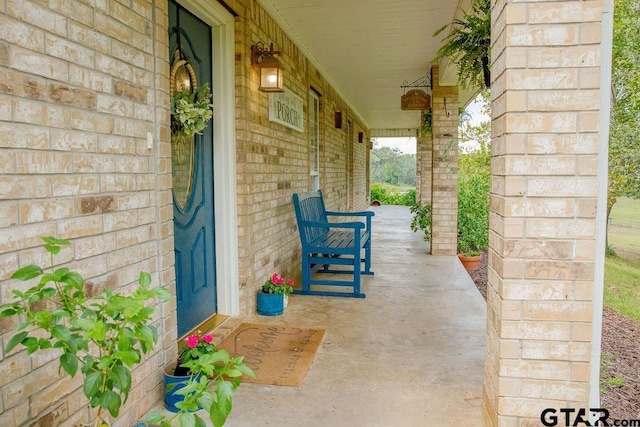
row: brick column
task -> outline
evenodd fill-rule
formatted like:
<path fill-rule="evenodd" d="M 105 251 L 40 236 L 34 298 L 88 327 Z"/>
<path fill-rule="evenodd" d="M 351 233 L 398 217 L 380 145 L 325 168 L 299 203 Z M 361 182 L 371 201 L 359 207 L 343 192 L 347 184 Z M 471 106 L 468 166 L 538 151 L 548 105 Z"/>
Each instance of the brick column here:
<path fill-rule="evenodd" d="M 421 204 L 426 204 L 431 203 L 432 199 L 431 195 L 432 187 L 432 181 L 431 172 L 433 147 L 432 132 L 421 134 L 423 133 L 418 132 L 416 142 L 417 146 L 416 167 L 417 176 L 416 177 L 416 201 Z"/>
<path fill-rule="evenodd" d="M 455 255 L 457 251 L 457 191 L 458 123 L 458 86 L 439 86 L 439 66 L 432 66 L 433 92 L 433 119 L 432 123 L 433 135 L 432 167 L 431 171 L 432 181 L 432 230 L 431 251 L 432 255 Z"/>
<path fill-rule="evenodd" d="M 601 1 L 529 1 L 501 0 L 493 2 L 492 65 L 492 191 L 490 227 L 487 345 L 483 411 L 485 426 L 539 426 L 541 413 L 546 408 L 588 408 L 594 276 L 597 153 L 601 15 Z"/>

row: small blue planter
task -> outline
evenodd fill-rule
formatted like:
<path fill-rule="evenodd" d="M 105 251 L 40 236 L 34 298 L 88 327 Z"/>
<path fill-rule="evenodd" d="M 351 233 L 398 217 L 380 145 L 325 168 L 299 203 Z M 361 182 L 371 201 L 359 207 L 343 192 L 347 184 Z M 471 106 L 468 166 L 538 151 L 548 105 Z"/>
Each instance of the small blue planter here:
<path fill-rule="evenodd" d="M 284 298 L 282 294 L 273 294 L 258 292 L 257 295 L 257 312 L 262 315 L 269 316 L 275 316 L 282 315 L 284 311 Z"/>
<path fill-rule="evenodd" d="M 184 400 L 184 395 L 174 393 L 179 390 L 185 386 L 190 377 L 188 376 L 176 376 L 168 373 L 167 371 L 173 372 L 172 368 L 167 368 L 164 373 L 164 400 L 165 408 L 169 411 L 176 413 L 180 411 L 175 405 L 176 403 Z M 175 385 L 171 390 L 167 390 L 167 386 L 175 384 Z"/>

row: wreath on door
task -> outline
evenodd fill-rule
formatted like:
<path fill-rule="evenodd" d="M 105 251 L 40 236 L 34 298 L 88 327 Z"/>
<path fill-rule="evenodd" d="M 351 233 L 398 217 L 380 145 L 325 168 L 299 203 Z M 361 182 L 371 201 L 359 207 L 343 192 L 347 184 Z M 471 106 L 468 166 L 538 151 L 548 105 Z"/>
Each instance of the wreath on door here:
<path fill-rule="evenodd" d="M 198 86 L 195 71 L 179 48 L 175 52 L 170 74 L 171 134 L 171 141 L 175 146 L 179 159 L 181 159 L 188 143 L 192 143 L 195 135 L 201 135 L 207 127 L 212 116 L 211 93 L 208 83 Z"/>

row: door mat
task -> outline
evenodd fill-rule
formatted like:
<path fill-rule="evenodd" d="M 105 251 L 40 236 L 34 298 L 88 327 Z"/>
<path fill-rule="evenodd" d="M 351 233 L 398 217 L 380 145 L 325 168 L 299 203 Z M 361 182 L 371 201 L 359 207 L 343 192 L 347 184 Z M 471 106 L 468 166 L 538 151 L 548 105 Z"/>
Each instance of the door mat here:
<path fill-rule="evenodd" d="M 311 329 L 274 325 L 267 325 L 248 323 L 243 323 L 217 347 L 225 350 L 233 356 L 244 356 L 244 362 L 256 373 L 257 381 L 243 375 L 241 381 L 246 382 L 286 386 L 300 386 L 315 356 L 316 352 L 326 333 L 326 329 Z"/>

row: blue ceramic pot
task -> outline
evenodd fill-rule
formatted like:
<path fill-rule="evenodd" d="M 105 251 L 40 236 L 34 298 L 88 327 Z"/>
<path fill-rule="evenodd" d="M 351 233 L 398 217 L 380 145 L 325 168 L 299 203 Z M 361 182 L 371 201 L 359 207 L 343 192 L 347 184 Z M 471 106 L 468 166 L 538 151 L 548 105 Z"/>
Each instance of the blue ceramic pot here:
<path fill-rule="evenodd" d="M 284 298 L 282 294 L 273 294 L 258 292 L 257 295 L 257 312 L 262 315 L 269 316 L 273 316 L 282 315 L 284 311 Z"/>
<path fill-rule="evenodd" d="M 173 368 L 167 368 L 164 373 L 164 400 L 165 408 L 169 411 L 176 413 L 180 411 L 175 405 L 176 403 L 184 400 L 184 395 L 174 393 L 185 386 L 190 377 L 188 376 L 176 376 L 169 373 L 166 371 L 173 372 Z M 167 390 L 168 385 L 176 385 L 171 390 Z M 197 408 L 201 410 L 201 407 Z"/>

